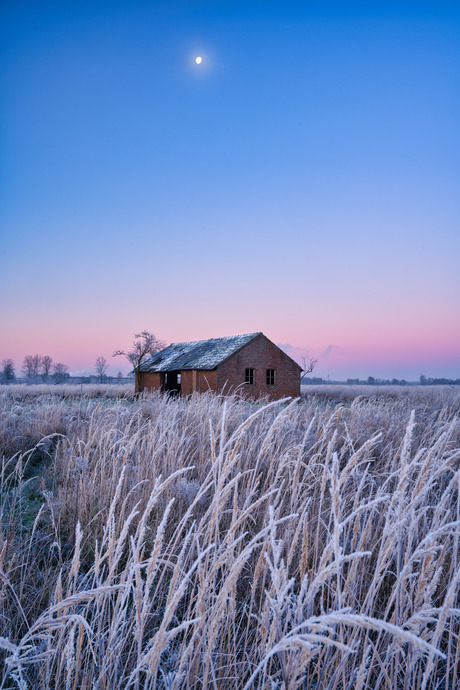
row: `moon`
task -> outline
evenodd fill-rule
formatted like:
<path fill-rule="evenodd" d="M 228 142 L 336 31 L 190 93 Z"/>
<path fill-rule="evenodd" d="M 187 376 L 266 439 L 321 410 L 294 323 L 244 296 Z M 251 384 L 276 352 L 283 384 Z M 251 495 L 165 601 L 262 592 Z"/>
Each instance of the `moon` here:
<path fill-rule="evenodd" d="M 202 57 L 201 56 L 197 56 L 195 60 L 195 61 L 197 64 L 201 64 L 202 60 Z"/>

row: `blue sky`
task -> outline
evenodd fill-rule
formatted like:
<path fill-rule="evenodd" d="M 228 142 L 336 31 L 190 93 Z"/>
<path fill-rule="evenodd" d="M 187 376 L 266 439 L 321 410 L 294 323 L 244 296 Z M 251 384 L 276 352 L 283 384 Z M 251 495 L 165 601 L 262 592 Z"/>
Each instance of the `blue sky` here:
<path fill-rule="evenodd" d="M 78 368 L 91 367 L 96 357 L 128 345 L 134 332 L 147 328 L 169 342 L 263 330 L 272 340 L 319 357 L 318 376 L 460 376 L 460 199 L 460 4 L 456 2 L 72 2 L 6 2 L 0 6 L 0 71 L 2 99 L 0 121 L 0 219 L 3 265 L 0 281 L 0 318 L 6 326 L 0 356 L 20 362 L 25 354 L 40 352 Z"/>

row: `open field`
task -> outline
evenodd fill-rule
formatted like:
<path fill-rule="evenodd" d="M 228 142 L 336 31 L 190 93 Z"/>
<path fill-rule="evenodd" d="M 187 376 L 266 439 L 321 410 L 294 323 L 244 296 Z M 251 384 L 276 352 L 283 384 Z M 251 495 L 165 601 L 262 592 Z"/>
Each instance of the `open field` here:
<path fill-rule="evenodd" d="M 460 688 L 460 391 L 453 387 L 399 388 L 309 387 L 301 401 L 255 404 L 236 397 L 203 395 L 184 400 L 153 394 L 134 399 L 131 387 L 0 387 L 1 518 L 0 549 L 0 688 L 202 689 L 209 688 L 319 689 Z"/>

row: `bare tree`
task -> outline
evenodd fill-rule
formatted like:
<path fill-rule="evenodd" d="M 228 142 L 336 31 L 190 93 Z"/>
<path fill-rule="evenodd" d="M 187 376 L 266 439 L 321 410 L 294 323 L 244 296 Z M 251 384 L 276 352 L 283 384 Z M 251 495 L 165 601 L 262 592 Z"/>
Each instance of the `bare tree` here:
<path fill-rule="evenodd" d="M 100 382 L 102 383 L 104 381 L 106 373 L 108 366 L 107 361 L 103 356 L 99 356 L 96 360 L 95 367 L 96 373 L 98 374 Z"/>
<path fill-rule="evenodd" d="M 22 367 L 22 371 L 28 380 L 29 382 L 36 381 L 39 375 L 40 371 L 41 363 L 42 359 L 40 355 L 25 355 Z"/>
<path fill-rule="evenodd" d="M 165 342 L 159 339 L 153 334 L 148 331 L 144 331 L 136 335 L 131 350 L 127 351 L 118 350 L 113 353 L 113 356 L 119 356 L 121 355 L 127 357 L 132 366 L 136 376 L 136 383 L 139 384 L 140 371 L 141 365 L 147 356 L 151 356 L 161 350 L 166 346 Z"/>
<path fill-rule="evenodd" d="M 69 367 L 61 363 L 56 363 L 53 367 L 53 377 L 56 383 L 61 383 L 65 380 L 69 378 L 68 368 Z"/>
<path fill-rule="evenodd" d="M 27 354 L 24 358 L 21 368 L 21 371 L 25 378 L 29 380 L 32 378 L 33 372 L 33 365 L 32 356 Z"/>
<path fill-rule="evenodd" d="M 42 359 L 41 355 L 36 354 L 32 356 L 33 370 L 33 376 L 34 380 L 37 380 L 40 374 Z"/>
<path fill-rule="evenodd" d="M 306 356 L 305 355 L 301 357 L 302 363 L 302 371 L 301 378 L 302 378 L 313 371 L 315 367 L 318 362 L 318 359 L 316 359 L 312 358 L 314 357 Z"/>
<path fill-rule="evenodd" d="M 52 364 L 53 362 L 52 358 L 48 355 L 41 357 L 41 366 L 40 368 L 41 374 L 43 381 L 47 381 L 51 372 Z"/>
<path fill-rule="evenodd" d="M 1 376 L 2 378 L 2 382 L 8 384 L 15 380 L 14 364 L 13 360 L 8 358 L 3 360 L 1 364 L 2 368 Z"/>
<path fill-rule="evenodd" d="M 23 363 L 21 369 L 22 372 L 27 379 L 31 379 L 33 374 L 33 365 L 32 356 L 28 355 L 27 354 L 24 358 Z"/>

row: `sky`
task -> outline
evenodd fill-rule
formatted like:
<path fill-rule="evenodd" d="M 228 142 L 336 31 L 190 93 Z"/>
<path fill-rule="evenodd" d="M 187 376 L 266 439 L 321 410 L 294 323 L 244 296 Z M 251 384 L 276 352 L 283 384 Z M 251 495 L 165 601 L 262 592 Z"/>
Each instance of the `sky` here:
<path fill-rule="evenodd" d="M 261 331 L 295 358 L 307 355 L 319 359 L 314 375 L 336 379 L 378 377 L 460 377 L 460 2 L 412 0 L 360 2 L 243 0 L 176 1 L 104 0 L 2 0 L 0 12 L 0 359 L 13 358 L 18 374 L 25 354 L 48 354 L 74 372 L 91 371 L 98 356 L 106 357 L 112 374 L 130 369 L 123 358 L 112 359 L 113 350 L 129 348 L 135 333 L 147 329 L 168 343 Z"/>

